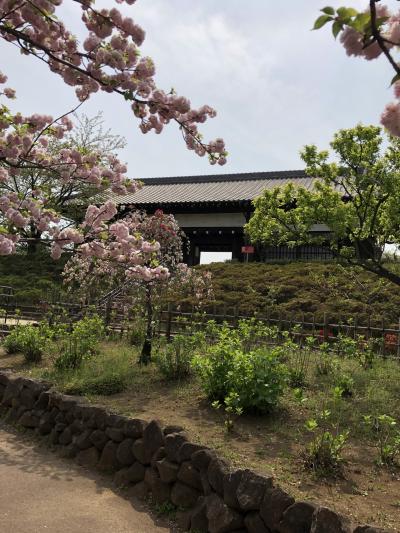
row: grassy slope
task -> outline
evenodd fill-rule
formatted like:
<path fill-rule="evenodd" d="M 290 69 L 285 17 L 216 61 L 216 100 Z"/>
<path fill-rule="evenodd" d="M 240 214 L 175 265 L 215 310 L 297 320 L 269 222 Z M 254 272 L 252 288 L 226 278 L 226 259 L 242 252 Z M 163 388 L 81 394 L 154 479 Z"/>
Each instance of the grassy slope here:
<path fill-rule="evenodd" d="M 400 316 L 400 288 L 365 272 L 326 263 L 299 263 L 286 264 L 242 263 L 217 263 L 201 267 L 212 271 L 215 297 L 218 306 L 226 306 L 229 311 L 236 306 L 242 314 L 246 314 L 270 312 L 284 316 L 293 315 L 298 318 L 313 314 L 320 320 L 324 312 L 331 318 L 347 320 L 350 316 L 364 322 L 371 316 L 374 322 L 379 322 L 383 316 L 387 322 L 397 324 Z"/>
<path fill-rule="evenodd" d="M 326 263 L 306 263 L 301 262 L 288 264 L 240 263 L 216 263 L 201 267 L 212 271 L 215 297 L 217 308 L 232 311 L 236 306 L 241 314 L 268 313 L 285 316 L 292 315 L 297 318 L 315 313 L 319 321 L 325 311 L 332 319 L 356 317 L 362 322 L 366 322 L 369 316 L 378 324 L 384 316 L 387 323 L 398 324 L 400 313 L 400 289 L 389 282 L 383 282 L 373 275 Z M 60 261 L 54 261 L 45 254 L 38 254 L 32 257 L 19 254 L 9 257 L 0 257 L 0 285 L 10 285 L 14 287 L 20 304 L 36 302 L 43 298 L 43 294 L 61 285 L 61 274 L 65 260 L 64 255 Z"/>

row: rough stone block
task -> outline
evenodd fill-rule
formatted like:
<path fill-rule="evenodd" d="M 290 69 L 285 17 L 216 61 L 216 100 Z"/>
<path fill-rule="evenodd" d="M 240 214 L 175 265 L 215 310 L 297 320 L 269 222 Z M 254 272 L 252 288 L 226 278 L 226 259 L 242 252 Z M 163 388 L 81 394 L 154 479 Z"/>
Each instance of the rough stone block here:
<path fill-rule="evenodd" d="M 164 445 L 164 435 L 160 423 L 154 420 L 148 424 L 144 430 L 143 435 L 143 442 L 146 449 L 150 453 L 150 457 L 161 447 Z"/>
<path fill-rule="evenodd" d="M 98 469 L 105 472 L 112 472 L 118 470 L 121 466 L 117 459 L 117 452 L 118 444 L 112 441 L 108 441 L 104 447 L 102 451 L 100 459 L 97 465 Z"/>
<path fill-rule="evenodd" d="M 217 458 L 212 460 L 209 464 L 207 471 L 208 480 L 212 488 L 221 496 L 223 496 L 224 477 L 230 473 L 227 463 Z M 201 453 L 200 451 L 195 453 Z"/>
<path fill-rule="evenodd" d="M 284 512 L 278 528 L 279 533 L 309 533 L 311 528 L 312 517 L 317 507 L 316 505 L 310 502 L 306 502 L 300 501 L 287 508 Z"/>
<path fill-rule="evenodd" d="M 216 453 L 213 451 L 208 449 L 205 449 L 194 452 L 191 457 L 191 461 L 197 470 L 206 472 L 208 468 L 211 461 L 217 458 Z"/>
<path fill-rule="evenodd" d="M 133 439 L 127 438 L 120 442 L 117 449 L 117 458 L 121 465 L 127 466 L 132 465 L 135 460 L 132 449 L 134 443 Z"/>
<path fill-rule="evenodd" d="M 266 526 L 262 519 L 260 515 L 257 511 L 251 511 L 245 516 L 244 523 L 248 532 L 249 533 L 269 533 L 270 529 Z"/>
<path fill-rule="evenodd" d="M 352 529 L 351 524 L 349 519 L 325 507 L 319 507 L 314 513 L 312 518 L 311 533 L 352 533 Z"/>
<path fill-rule="evenodd" d="M 170 498 L 173 504 L 179 507 L 185 508 L 189 508 L 195 505 L 200 495 L 199 491 L 193 488 L 186 485 L 179 481 L 178 481 L 173 485 Z"/>
<path fill-rule="evenodd" d="M 67 445 L 71 443 L 72 441 L 72 433 L 69 427 L 68 427 L 60 434 L 59 439 L 59 444 L 63 445 Z"/>
<path fill-rule="evenodd" d="M 187 436 L 181 433 L 173 433 L 165 436 L 165 450 L 166 456 L 170 461 L 177 462 L 177 458 L 180 447 L 187 441 Z"/>
<path fill-rule="evenodd" d="M 89 428 L 79 435 L 75 436 L 73 440 L 76 445 L 80 450 L 84 450 L 89 448 L 92 446 L 92 442 L 90 438 L 92 432 Z"/>
<path fill-rule="evenodd" d="M 184 483 L 202 492 L 202 488 L 203 488 L 199 473 L 189 461 L 184 461 L 181 465 L 178 472 L 177 478 Z"/>
<path fill-rule="evenodd" d="M 243 525 L 243 516 L 235 510 L 228 507 L 224 502 L 221 497 L 216 494 L 212 494 L 206 498 L 206 502 L 208 525 L 208 529 L 210 533 L 225 533 L 233 531 L 242 527 Z"/>
<path fill-rule="evenodd" d="M 125 434 L 122 429 L 121 429 L 114 427 L 107 427 L 105 431 L 106 435 L 113 441 L 118 443 L 123 441 L 125 437 Z"/>
<path fill-rule="evenodd" d="M 150 450 L 146 448 L 143 439 L 137 439 L 134 443 L 132 447 L 132 451 L 135 458 L 144 465 L 149 465 L 151 461 L 151 454 Z"/>
<path fill-rule="evenodd" d="M 242 476 L 236 493 L 238 502 L 241 509 L 246 511 L 259 509 L 262 502 L 267 488 L 272 488 L 272 478 L 267 478 L 256 473 L 250 470 L 245 470 Z"/>
<path fill-rule="evenodd" d="M 284 511 L 289 507 L 295 503 L 294 498 L 278 487 L 267 489 L 262 503 L 260 509 L 260 514 L 265 524 L 272 530 L 276 529 L 283 516 Z"/>
<path fill-rule="evenodd" d="M 191 458 L 192 454 L 196 452 L 205 448 L 205 447 L 200 445 L 191 443 L 189 442 L 184 442 L 178 451 L 177 458 L 177 462 L 182 463 L 185 461 L 189 461 Z"/>
<path fill-rule="evenodd" d="M 156 462 L 156 467 L 158 471 L 160 477 L 163 482 L 167 483 L 171 483 L 176 481 L 179 469 L 179 465 L 168 460 L 165 458 L 160 461 Z"/>
<path fill-rule="evenodd" d="M 90 439 L 92 443 L 98 450 L 102 450 L 110 439 L 107 436 L 104 431 L 97 429 L 92 432 L 90 436 Z"/>
<path fill-rule="evenodd" d="M 39 426 L 39 422 L 40 422 L 39 418 L 33 415 L 31 411 L 26 411 L 26 412 L 22 414 L 18 421 L 18 424 L 22 425 L 23 427 L 30 428 L 35 428 Z"/>
<path fill-rule="evenodd" d="M 86 467 L 91 468 L 95 467 L 98 462 L 100 457 L 100 453 L 98 449 L 94 446 L 86 449 L 79 452 L 76 459 L 79 464 Z"/>
<path fill-rule="evenodd" d="M 146 421 L 139 419 L 131 419 L 126 421 L 123 427 L 123 430 L 126 436 L 133 439 L 138 439 L 142 437 L 144 430 L 147 425 Z"/>
<path fill-rule="evenodd" d="M 245 470 L 236 470 L 231 472 L 224 476 L 223 481 L 223 497 L 224 501 L 228 506 L 233 508 L 240 509 L 240 508 L 236 493 Z"/>

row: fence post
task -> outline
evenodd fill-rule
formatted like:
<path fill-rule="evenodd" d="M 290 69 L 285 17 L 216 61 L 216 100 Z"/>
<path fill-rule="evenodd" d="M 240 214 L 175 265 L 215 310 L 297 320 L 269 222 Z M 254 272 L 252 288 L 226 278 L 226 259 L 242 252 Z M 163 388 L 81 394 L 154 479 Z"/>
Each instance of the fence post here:
<path fill-rule="evenodd" d="M 106 302 L 105 313 L 105 323 L 107 327 L 110 325 L 111 315 L 111 298 L 108 298 Z"/>
<path fill-rule="evenodd" d="M 324 312 L 323 317 L 323 334 L 324 342 L 327 342 L 328 340 L 328 325 L 327 314 L 328 313 Z"/>
<path fill-rule="evenodd" d="M 382 355 L 384 358 L 385 354 L 385 325 L 384 318 L 382 318 Z"/>
<path fill-rule="evenodd" d="M 238 321 L 239 323 L 238 317 L 239 313 L 238 311 L 238 307 L 239 306 L 235 305 L 234 310 L 234 328 L 237 328 L 238 326 Z"/>
<path fill-rule="evenodd" d="M 171 336 L 172 315 L 172 304 L 168 302 L 167 313 L 166 332 L 165 334 L 167 342 L 170 342 Z"/>
<path fill-rule="evenodd" d="M 398 323 L 397 346 L 397 358 L 399 358 L 400 354 L 400 317 Z"/>

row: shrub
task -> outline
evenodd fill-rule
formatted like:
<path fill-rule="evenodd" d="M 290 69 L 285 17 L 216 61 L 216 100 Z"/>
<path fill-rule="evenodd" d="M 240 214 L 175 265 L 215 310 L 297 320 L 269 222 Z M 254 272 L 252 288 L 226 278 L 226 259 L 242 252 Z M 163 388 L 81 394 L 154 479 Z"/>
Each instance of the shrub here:
<path fill-rule="evenodd" d="M 22 352 L 27 362 L 39 362 L 41 359 L 46 346 L 47 340 L 49 333 L 48 328 L 44 325 L 37 326 L 29 325 L 20 325 L 15 327 L 4 341 L 4 345 L 7 352 L 10 353 Z"/>
<path fill-rule="evenodd" d="M 374 416 L 368 415 L 364 417 L 364 421 L 371 430 L 379 452 L 378 463 L 390 466 L 396 464 L 397 456 L 400 455 L 400 432 L 398 428 L 396 420 L 392 417 L 388 415 L 382 415 Z"/>
<path fill-rule="evenodd" d="M 313 434 L 313 438 L 308 446 L 304 456 L 306 468 L 310 468 L 315 471 L 318 475 L 336 475 L 340 470 L 342 462 L 342 451 L 348 439 L 349 433 L 348 431 L 339 432 L 338 428 L 336 428 L 328 422 L 332 413 L 328 410 L 323 410 L 316 419 L 311 419 L 306 422 L 306 429 Z"/>
<path fill-rule="evenodd" d="M 353 396 L 354 392 L 354 380 L 349 374 L 344 373 L 337 375 L 335 382 L 338 394 L 342 397 L 346 397 L 348 398 Z"/>
<path fill-rule="evenodd" d="M 22 351 L 22 337 L 20 333 L 20 325 L 11 330 L 3 342 L 3 346 L 6 351 L 6 353 L 10 354 L 14 354 Z"/>
<path fill-rule="evenodd" d="M 97 353 L 99 343 L 104 336 L 105 330 L 103 320 L 97 315 L 87 316 L 74 324 L 70 333 L 64 330 L 63 334 L 59 335 L 59 343 L 57 347 L 59 355 L 55 361 L 55 367 L 60 370 L 71 369 L 78 368 L 81 364 L 83 359 L 91 356 Z M 57 330 L 59 334 L 63 330 Z"/>
<path fill-rule="evenodd" d="M 219 402 L 226 406 L 228 398 L 235 397 L 235 408 L 244 411 L 268 412 L 277 404 L 286 384 L 287 371 L 286 366 L 281 363 L 281 348 L 258 348 L 247 352 L 243 350 L 241 341 L 238 331 L 232 330 L 225 324 L 219 332 L 219 337 L 217 343 L 209 347 L 204 355 L 195 355 L 193 365 L 200 378 L 204 390 L 210 400 L 214 402 Z"/>
<path fill-rule="evenodd" d="M 191 362 L 193 357 L 193 353 L 196 343 L 196 336 L 175 335 L 170 343 L 165 345 L 164 349 L 160 350 L 156 358 L 156 364 L 162 374 L 166 379 L 171 380 L 184 378 L 190 375 L 191 371 Z"/>
<path fill-rule="evenodd" d="M 294 388 L 305 387 L 307 379 L 311 356 L 311 354 L 316 342 L 316 338 L 309 336 L 305 338 L 305 345 L 301 347 L 291 341 L 288 336 L 283 346 L 288 346 L 290 353 L 289 380 L 290 386 Z M 295 335 L 299 331 L 294 328 Z"/>

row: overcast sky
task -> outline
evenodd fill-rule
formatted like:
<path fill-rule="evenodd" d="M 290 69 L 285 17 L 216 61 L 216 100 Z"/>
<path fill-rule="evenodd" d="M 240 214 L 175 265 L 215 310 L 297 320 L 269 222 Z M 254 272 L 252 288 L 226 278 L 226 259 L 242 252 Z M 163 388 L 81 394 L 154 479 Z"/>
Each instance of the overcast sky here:
<path fill-rule="evenodd" d="M 128 162 L 130 177 L 143 177 L 235 172 L 268 171 L 303 168 L 298 152 L 304 144 L 315 143 L 324 149 L 337 129 L 352 126 L 359 122 L 377 124 L 383 107 L 393 97 L 389 85 L 393 73 L 383 58 L 370 62 L 354 58 L 348 58 L 340 44 L 334 41 L 329 29 L 310 31 L 319 9 L 325 5 L 363 7 L 367 0 L 290 0 L 278 2 L 269 0 L 138 0 L 136 5 L 121 8 L 147 31 L 142 53 L 151 56 L 156 64 L 158 85 L 168 91 L 172 86 L 181 94 L 190 98 L 194 106 L 208 103 L 218 110 L 218 116 L 202 127 L 206 139 L 224 137 L 229 151 L 229 162 L 223 167 L 211 167 L 206 159 L 197 157 L 186 149 L 177 128 L 172 123 L 161 135 L 141 134 L 127 103 L 115 95 L 95 94 L 84 106 L 84 112 L 90 116 L 102 109 L 107 126 L 127 139 L 127 148 L 120 152 L 121 159 Z M 44 65 L 33 59 L 24 57 L 12 46 L 2 42 L 0 46 L 1 70 L 9 76 L 9 85 L 17 90 L 18 99 L 11 105 L 24 113 L 40 112 L 58 115 L 73 106 L 76 101 L 73 88 L 67 86 Z M 81 35 L 80 14 L 71 0 L 64 0 L 65 19 L 74 33 Z M 111 0 L 97 0 L 96 6 L 112 5 Z M 399 5 L 392 0 L 387 5 Z"/>

